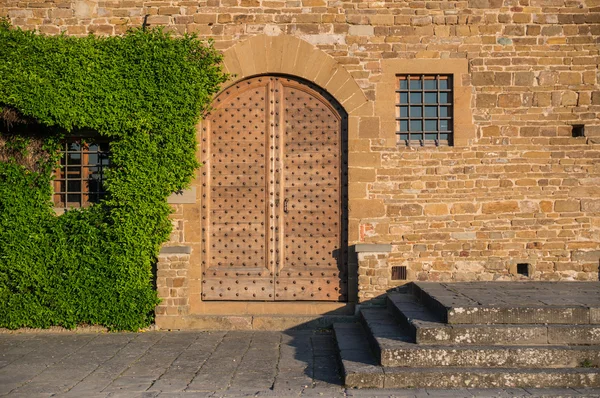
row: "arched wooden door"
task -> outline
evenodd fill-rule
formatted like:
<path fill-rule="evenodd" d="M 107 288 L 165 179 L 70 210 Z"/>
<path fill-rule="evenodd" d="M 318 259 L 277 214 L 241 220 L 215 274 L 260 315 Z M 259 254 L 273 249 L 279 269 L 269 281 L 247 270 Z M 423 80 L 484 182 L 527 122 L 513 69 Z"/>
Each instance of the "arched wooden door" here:
<path fill-rule="evenodd" d="M 345 301 L 347 296 L 346 159 L 346 117 L 342 108 L 327 94 L 312 84 L 292 78 L 273 76 L 259 76 L 240 82 L 226 90 L 215 100 L 214 107 L 206 121 L 202 139 L 203 153 L 203 271 L 202 300 L 243 300 L 280 301 L 288 300 Z"/>

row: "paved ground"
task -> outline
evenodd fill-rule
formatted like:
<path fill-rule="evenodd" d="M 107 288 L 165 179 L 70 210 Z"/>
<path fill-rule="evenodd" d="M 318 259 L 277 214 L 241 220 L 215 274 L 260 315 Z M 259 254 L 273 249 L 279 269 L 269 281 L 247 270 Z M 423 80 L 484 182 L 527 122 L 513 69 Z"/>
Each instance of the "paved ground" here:
<path fill-rule="evenodd" d="M 335 344 L 330 331 L 264 332 L 183 332 L 107 333 L 44 333 L 0 334 L 0 396 L 21 397 L 218 397 L 274 396 L 279 397 L 305 396 L 318 397 L 473 397 L 559 397 L 600 397 L 600 390 L 528 390 L 518 389 L 491 390 L 352 390 L 343 388 L 336 357 Z"/>

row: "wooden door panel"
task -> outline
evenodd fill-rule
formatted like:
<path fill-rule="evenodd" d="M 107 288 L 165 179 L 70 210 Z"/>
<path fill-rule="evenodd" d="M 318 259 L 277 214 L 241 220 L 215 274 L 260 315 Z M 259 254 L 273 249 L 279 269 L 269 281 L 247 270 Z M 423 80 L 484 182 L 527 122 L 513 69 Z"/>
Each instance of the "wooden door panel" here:
<path fill-rule="evenodd" d="M 283 97 L 283 109 L 285 128 L 283 134 L 284 147 L 282 188 L 286 203 L 282 224 L 283 254 L 278 270 L 276 288 L 276 298 L 282 300 L 341 300 L 345 299 L 339 275 L 342 234 L 340 225 L 342 197 L 340 169 L 341 159 L 341 141 L 340 117 L 323 98 L 293 82 L 284 82 Z M 314 239 L 319 237 L 319 245 Z M 310 272 L 316 273 L 311 277 Z"/>
<path fill-rule="evenodd" d="M 210 153 L 207 163 L 204 180 L 208 186 L 205 197 L 206 206 L 202 298 L 206 300 L 273 300 L 273 262 L 269 260 L 270 219 L 269 214 L 268 184 L 269 166 L 265 159 L 270 156 L 268 120 L 264 117 L 269 111 L 269 105 L 266 101 L 269 85 L 263 81 L 255 81 L 250 84 L 240 85 L 235 91 L 227 92 L 220 96 L 209 120 L 203 143 Z"/>
<path fill-rule="evenodd" d="M 202 297 L 206 300 L 309 300 L 342 301 L 346 299 L 346 272 L 343 204 L 345 200 L 342 172 L 344 162 L 342 154 L 344 120 L 341 107 L 335 108 L 330 99 L 308 84 L 280 77 L 258 77 L 237 84 L 220 95 L 211 114 L 203 141 L 207 162 L 204 174 L 205 196 L 204 224 L 205 230 Z"/>

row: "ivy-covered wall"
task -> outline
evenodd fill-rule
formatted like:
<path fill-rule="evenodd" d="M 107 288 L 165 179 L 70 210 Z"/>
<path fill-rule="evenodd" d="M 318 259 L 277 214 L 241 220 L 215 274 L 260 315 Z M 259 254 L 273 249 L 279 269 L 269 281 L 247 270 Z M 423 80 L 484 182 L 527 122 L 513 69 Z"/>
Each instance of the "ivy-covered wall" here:
<path fill-rule="evenodd" d="M 101 38 L 92 35 L 85 37 L 47 36 L 12 28 L 5 22 L 0 27 L 0 109 L 0 162 L 0 327 L 47 327 L 53 325 L 72 327 L 82 323 L 103 325 L 113 329 L 135 330 L 150 324 L 158 299 L 152 284 L 152 267 L 161 243 L 168 239 L 171 228 L 166 197 L 189 184 L 197 166 L 195 125 L 227 77 L 220 67 L 221 55 L 209 44 L 203 43 L 193 36 L 173 37 L 159 29 L 135 29 L 122 36 Z M 59 159 L 58 145 L 63 138 L 82 129 L 94 131 L 110 140 L 111 166 L 107 173 L 108 199 L 88 208 L 68 211 L 57 217 L 51 201 L 53 172 Z"/>

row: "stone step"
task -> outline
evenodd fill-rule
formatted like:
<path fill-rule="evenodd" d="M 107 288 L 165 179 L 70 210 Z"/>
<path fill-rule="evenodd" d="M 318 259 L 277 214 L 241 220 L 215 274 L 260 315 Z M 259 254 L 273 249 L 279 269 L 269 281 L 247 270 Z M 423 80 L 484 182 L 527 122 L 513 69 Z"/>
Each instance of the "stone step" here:
<path fill-rule="evenodd" d="M 575 368 L 583 364 L 600 365 L 600 346 L 569 346 L 565 345 L 515 346 L 476 345 L 472 346 L 415 344 L 409 330 L 403 328 L 393 316 L 385 309 L 363 309 L 360 314 L 366 330 L 370 334 L 369 339 L 374 353 L 380 364 L 385 367 L 409 367 L 420 368 L 444 366 L 457 367 L 530 368 Z"/>
<path fill-rule="evenodd" d="M 577 285 L 577 289 L 557 283 L 547 282 L 524 282 L 520 284 L 496 282 L 452 283 L 416 282 L 411 285 L 411 292 L 444 322 L 451 324 L 561 324 L 565 325 L 600 324 L 600 284 L 593 282 L 571 282 Z M 575 297 L 573 291 L 578 292 Z M 511 295 L 503 291 L 509 291 Z"/>
<path fill-rule="evenodd" d="M 449 344 L 472 345 L 545 345 L 549 344 L 568 345 L 600 345 L 600 325 L 531 325 L 523 324 L 505 325 L 447 324 L 442 321 L 439 316 L 430 310 L 413 295 L 407 292 L 388 293 L 388 309 L 410 332 L 416 344 Z"/>
<path fill-rule="evenodd" d="M 367 334 L 362 325 L 353 323 L 334 324 L 334 331 L 336 338 L 346 386 L 350 388 L 532 388 L 575 388 L 600 387 L 600 368 L 545 369 L 486 368 L 442 367 L 430 368 L 386 367 L 378 366 L 375 357 L 365 342 Z"/>

